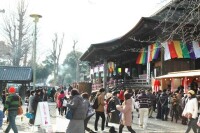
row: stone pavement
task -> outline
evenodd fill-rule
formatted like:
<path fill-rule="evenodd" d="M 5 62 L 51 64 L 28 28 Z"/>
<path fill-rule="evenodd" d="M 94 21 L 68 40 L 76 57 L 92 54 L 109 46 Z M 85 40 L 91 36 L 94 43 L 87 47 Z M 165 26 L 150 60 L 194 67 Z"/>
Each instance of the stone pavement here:
<path fill-rule="evenodd" d="M 28 119 L 24 116 L 22 122 L 21 120 L 21 116 L 17 116 L 16 121 L 17 126 L 19 131 L 19 133 L 65 133 L 67 126 L 69 121 L 63 116 L 59 116 L 56 108 L 55 103 L 53 103 L 49 102 L 50 117 L 51 121 L 51 125 L 45 129 L 43 127 L 39 128 L 35 126 L 32 126 L 32 127 L 28 125 Z M 137 112 L 134 112 L 134 118 L 133 122 L 132 127 L 136 132 L 137 133 L 184 133 L 186 129 L 187 126 L 184 125 L 183 126 L 179 120 L 178 123 L 172 122 L 171 123 L 170 119 L 167 121 L 156 120 L 155 117 L 156 114 L 155 113 L 153 114 L 154 118 L 149 118 L 148 120 L 147 129 L 145 129 L 145 130 L 139 127 L 138 124 Z M 95 116 L 93 116 L 90 120 L 88 124 L 88 127 L 94 130 L 94 126 Z M 113 124 L 109 123 L 109 126 L 114 126 L 117 131 L 118 131 L 119 124 Z M 98 133 L 108 133 L 109 129 L 107 126 L 103 132 L 99 131 Z M 124 127 L 123 132 L 124 133 L 129 133 L 126 127 Z M 5 130 L 7 126 L 7 125 L 5 122 L 3 125 L 3 129 Z M 100 124 L 101 122 L 101 118 L 99 121 L 99 127 L 101 126 Z M 0 133 L 1 133 L 4 131 L 0 129 Z M 6 121 L 6 118 L 4 118 L 4 121 Z M 10 133 L 13 133 L 13 131 L 10 131 Z"/>

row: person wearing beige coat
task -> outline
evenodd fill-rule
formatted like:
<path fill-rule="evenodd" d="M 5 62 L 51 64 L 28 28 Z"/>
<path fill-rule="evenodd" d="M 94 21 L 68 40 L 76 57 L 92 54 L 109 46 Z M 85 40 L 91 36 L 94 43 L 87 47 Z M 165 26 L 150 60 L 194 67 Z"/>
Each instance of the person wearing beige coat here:
<path fill-rule="evenodd" d="M 98 125 L 99 117 L 103 118 L 102 119 L 101 129 L 103 132 L 105 125 L 105 117 L 104 108 L 105 104 L 104 100 L 105 94 L 105 89 L 103 88 L 102 87 L 99 91 L 98 95 L 97 93 L 98 99 L 98 107 L 99 108 L 95 109 L 96 114 L 95 125 L 94 124 L 95 131 L 98 131 Z"/>
<path fill-rule="evenodd" d="M 132 133 L 136 133 L 132 128 L 131 126 L 132 122 L 132 102 L 131 95 L 130 93 L 126 93 L 125 96 L 125 101 L 121 104 L 123 105 L 118 105 L 116 106 L 117 110 L 119 110 L 121 113 L 121 117 L 119 129 L 119 133 L 122 133 L 123 127 L 126 126 L 128 130 Z"/>

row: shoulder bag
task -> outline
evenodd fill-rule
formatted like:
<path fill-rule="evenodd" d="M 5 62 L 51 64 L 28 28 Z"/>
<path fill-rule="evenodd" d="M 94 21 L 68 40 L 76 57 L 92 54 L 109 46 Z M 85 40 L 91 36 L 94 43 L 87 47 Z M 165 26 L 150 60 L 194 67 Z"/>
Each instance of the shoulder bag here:
<path fill-rule="evenodd" d="M 19 106 L 17 111 L 17 115 L 22 115 L 23 113 L 23 111 L 21 103 L 20 104 L 21 98 L 19 96 Z"/>
<path fill-rule="evenodd" d="M 66 119 L 72 120 L 71 119 L 73 118 L 73 114 L 72 109 L 71 110 L 68 106 L 68 109 L 66 113 Z"/>

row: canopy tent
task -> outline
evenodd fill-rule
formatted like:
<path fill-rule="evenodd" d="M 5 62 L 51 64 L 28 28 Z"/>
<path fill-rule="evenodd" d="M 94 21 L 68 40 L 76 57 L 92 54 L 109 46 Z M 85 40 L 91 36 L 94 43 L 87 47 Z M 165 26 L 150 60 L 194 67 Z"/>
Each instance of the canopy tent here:
<path fill-rule="evenodd" d="M 156 79 L 171 78 L 175 78 L 190 77 L 195 77 L 200 76 L 200 70 L 191 70 L 187 71 L 183 71 L 171 72 L 165 75 L 164 75 L 157 77 L 156 78 Z"/>

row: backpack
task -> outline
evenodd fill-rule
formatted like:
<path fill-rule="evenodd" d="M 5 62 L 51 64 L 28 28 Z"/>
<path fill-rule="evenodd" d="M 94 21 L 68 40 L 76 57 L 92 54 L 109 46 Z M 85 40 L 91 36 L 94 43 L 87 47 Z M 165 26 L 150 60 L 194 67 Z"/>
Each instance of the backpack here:
<path fill-rule="evenodd" d="M 111 99 L 108 104 L 108 108 L 107 109 L 108 113 L 116 111 L 116 105 L 114 99 Z"/>
<path fill-rule="evenodd" d="M 97 109 L 99 107 L 98 100 L 98 96 L 95 96 L 93 100 L 91 105 L 93 109 Z"/>

